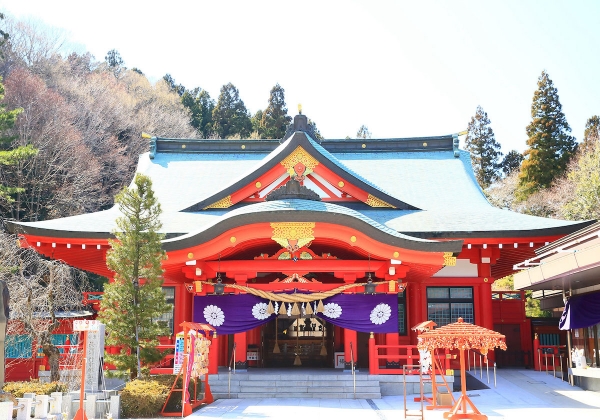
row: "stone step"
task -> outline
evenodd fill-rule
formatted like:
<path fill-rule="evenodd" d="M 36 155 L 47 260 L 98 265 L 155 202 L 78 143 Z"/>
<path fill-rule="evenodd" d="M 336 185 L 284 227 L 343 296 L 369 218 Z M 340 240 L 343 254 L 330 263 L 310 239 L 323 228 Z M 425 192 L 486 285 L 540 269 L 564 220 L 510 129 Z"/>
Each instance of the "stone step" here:
<path fill-rule="evenodd" d="M 243 399 L 258 398 L 286 398 L 323 399 L 327 398 L 342 399 L 362 398 L 367 399 L 381 399 L 380 381 L 375 377 L 368 375 L 358 375 L 354 378 L 349 374 L 299 374 L 295 373 L 289 374 L 249 374 L 244 372 L 235 375 L 223 374 L 209 376 L 209 382 L 213 396 L 220 399 L 237 398 Z"/>
<path fill-rule="evenodd" d="M 331 392 L 327 393 L 321 392 L 299 393 L 287 393 L 283 395 L 271 393 L 262 393 L 258 392 L 246 393 L 231 393 L 230 397 L 228 393 L 219 393 L 213 392 L 213 397 L 216 399 L 254 399 L 279 398 L 326 399 L 381 399 L 381 393 L 365 393 L 357 391 L 355 395 L 353 392 L 343 392 L 337 393 Z"/>

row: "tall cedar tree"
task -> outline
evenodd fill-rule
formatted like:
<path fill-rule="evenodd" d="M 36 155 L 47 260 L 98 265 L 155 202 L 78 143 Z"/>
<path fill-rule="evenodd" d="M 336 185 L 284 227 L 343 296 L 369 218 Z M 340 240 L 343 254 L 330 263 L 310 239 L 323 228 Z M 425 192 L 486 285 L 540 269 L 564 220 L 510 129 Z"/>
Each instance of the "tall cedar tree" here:
<path fill-rule="evenodd" d="M 231 82 L 221 88 L 219 98 L 212 115 L 214 132 L 221 138 L 225 139 L 232 136 L 238 135 L 242 138 L 247 138 L 251 132 L 252 126 L 251 119 L 243 101 L 240 99 L 238 90 Z"/>
<path fill-rule="evenodd" d="M 538 88 L 534 94 L 531 110 L 532 120 L 526 129 L 528 137 L 527 143 L 528 147 L 524 153 L 525 159 L 522 164 L 519 176 L 519 188 L 517 195 L 520 200 L 525 199 L 534 192 L 550 186 L 555 179 L 564 173 L 571 158 L 576 151 L 577 144 L 575 138 L 569 134 L 571 129 L 562 110 L 557 90 L 545 70 L 538 79 Z"/>
<path fill-rule="evenodd" d="M 160 263 L 167 257 L 161 246 L 162 234 L 157 233 L 162 226 L 160 219 L 161 208 L 153 192 L 150 178 L 141 174 L 136 174 L 133 187 L 123 189 L 114 199 L 123 215 L 116 220 L 118 229 L 113 232 L 117 240 L 110 240 L 111 249 L 107 252 L 107 267 L 115 273 L 114 281 L 105 286 L 99 319 L 105 323 L 108 333 L 107 344 L 121 346 L 121 354 L 107 356 L 107 361 L 122 370 L 129 370 L 132 379 L 141 375 L 137 368 L 137 348 L 142 363 L 152 363 L 162 359 L 162 353 L 156 349 L 159 336 L 165 336 L 171 333 L 165 324 L 157 321 L 163 314 L 172 310 L 172 306 L 166 303 L 165 295 L 162 289 L 162 278 L 163 270 Z M 136 339 L 136 326 L 139 334 L 139 343 Z"/>
<path fill-rule="evenodd" d="M 582 143 L 579 147 L 584 151 L 589 151 L 593 149 L 594 145 L 600 143 L 600 116 L 594 115 L 587 120 L 584 133 L 584 138 Z"/>
<path fill-rule="evenodd" d="M 285 91 L 278 83 L 271 89 L 267 109 L 262 113 L 261 126 L 264 131 L 265 138 L 270 139 L 282 139 L 286 132 L 287 127 L 291 122 L 292 118 L 286 113 L 288 112 L 285 101 Z"/>
<path fill-rule="evenodd" d="M 37 149 L 30 145 L 22 146 L 15 148 L 11 147 L 11 143 L 15 138 L 15 136 L 5 136 L 4 133 L 13 127 L 16 121 L 18 116 L 23 110 L 21 107 L 10 111 L 5 110 L 4 97 L 4 85 L 0 76 L 0 181 L 3 177 L 1 167 L 3 166 L 14 166 L 37 154 Z M 9 202 L 13 201 L 10 195 L 20 192 L 24 192 L 23 188 L 5 185 L 0 184 L 0 199 Z"/>
<path fill-rule="evenodd" d="M 466 150 L 470 152 L 473 168 L 478 182 L 483 189 L 489 187 L 495 180 L 499 178 L 499 170 L 500 166 L 499 159 L 502 155 L 500 151 L 500 145 L 496 140 L 493 131 L 490 126 L 491 122 L 487 114 L 480 105 L 478 106 L 474 115 L 468 125 L 468 131 L 465 143 Z"/>
<path fill-rule="evenodd" d="M 198 87 L 191 90 L 186 89 L 182 84 L 177 84 L 170 74 L 166 74 L 163 79 L 172 91 L 180 96 L 182 105 L 189 110 L 190 120 L 190 124 L 201 134 L 203 138 L 207 138 L 211 136 L 213 132 L 213 126 L 212 115 L 215 105 L 208 92 Z"/>
<path fill-rule="evenodd" d="M 505 176 L 509 175 L 514 171 L 519 169 L 522 162 L 524 158 L 522 154 L 517 151 L 513 149 L 506 154 L 503 159 L 501 163 L 502 172 L 503 172 Z"/>

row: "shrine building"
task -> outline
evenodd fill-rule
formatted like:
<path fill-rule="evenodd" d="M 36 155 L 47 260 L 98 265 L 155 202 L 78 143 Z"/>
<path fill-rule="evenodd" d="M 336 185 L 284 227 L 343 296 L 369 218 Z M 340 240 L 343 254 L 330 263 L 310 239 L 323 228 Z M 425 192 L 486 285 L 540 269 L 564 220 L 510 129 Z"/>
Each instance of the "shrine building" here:
<path fill-rule="evenodd" d="M 440 327 L 459 319 L 493 330 L 492 282 L 513 272 L 513 265 L 535 256 L 534 250 L 590 224 L 536 217 L 495 208 L 488 201 L 475 179 L 469 153 L 459 149 L 458 135 L 415 138 L 316 140 L 305 115 L 297 115 L 284 140 L 206 140 L 151 138 L 150 152 L 140 156 L 137 171 L 151 177 L 155 194 L 162 207 L 163 246 L 169 257 L 164 262 L 164 291 L 175 309 L 164 316 L 174 335 L 183 321 L 207 323 L 215 327 L 218 335 L 211 348 L 211 372 L 228 365 L 235 351 L 236 367 L 342 367 L 355 361 L 360 368 L 369 368 L 369 336 L 379 345 L 416 345 L 416 334 L 410 327 L 430 319 Z M 41 222 L 13 223 L 10 228 L 24 237 L 24 244 L 51 258 L 63 260 L 71 266 L 112 278 L 106 264 L 106 254 L 119 211 L 116 205 L 109 210 Z M 173 343 L 174 336 L 162 339 L 163 344 Z"/>

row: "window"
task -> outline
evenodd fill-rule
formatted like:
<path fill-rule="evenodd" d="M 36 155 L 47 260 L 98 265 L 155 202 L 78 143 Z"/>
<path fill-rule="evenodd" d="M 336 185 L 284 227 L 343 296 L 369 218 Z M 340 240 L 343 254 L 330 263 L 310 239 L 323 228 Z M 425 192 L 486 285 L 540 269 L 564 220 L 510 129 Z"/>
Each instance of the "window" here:
<path fill-rule="evenodd" d="M 172 310 L 161 315 L 158 319 L 159 322 L 164 322 L 167 326 L 172 334 L 174 334 L 174 322 L 175 300 L 175 287 L 163 287 L 162 289 L 165 294 L 166 300 L 167 303 L 173 305 Z"/>
<path fill-rule="evenodd" d="M 427 287 L 427 299 L 428 319 L 434 321 L 439 327 L 456 322 L 461 316 L 465 322 L 474 323 L 473 287 Z"/>
<path fill-rule="evenodd" d="M 406 300 L 405 293 L 406 292 L 402 291 L 398 293 L 398 333 L 401 335 L 407 335 L 406 326 Z"/>

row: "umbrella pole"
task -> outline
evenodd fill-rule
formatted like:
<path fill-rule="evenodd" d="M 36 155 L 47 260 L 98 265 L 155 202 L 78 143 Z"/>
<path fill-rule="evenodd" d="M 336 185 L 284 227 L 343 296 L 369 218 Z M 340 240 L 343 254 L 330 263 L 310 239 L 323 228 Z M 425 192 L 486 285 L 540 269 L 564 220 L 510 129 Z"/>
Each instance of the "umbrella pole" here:
<path fill-rule="evenodd" d="M 461 378 L 461 392 L 462 396 L 461 400 L 462 408 L 463 413 L 467 413 L 467 404 L 466 400 L 467 396 L 466 391 L 466 375 L 464 355 L 464 349 L 460 348 L 460 356 Z"/>

